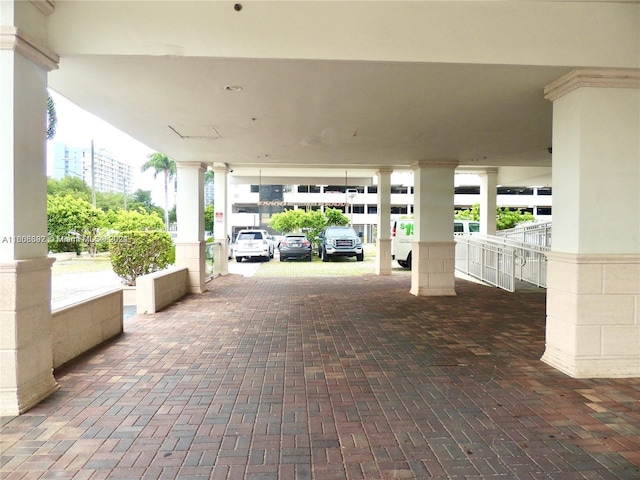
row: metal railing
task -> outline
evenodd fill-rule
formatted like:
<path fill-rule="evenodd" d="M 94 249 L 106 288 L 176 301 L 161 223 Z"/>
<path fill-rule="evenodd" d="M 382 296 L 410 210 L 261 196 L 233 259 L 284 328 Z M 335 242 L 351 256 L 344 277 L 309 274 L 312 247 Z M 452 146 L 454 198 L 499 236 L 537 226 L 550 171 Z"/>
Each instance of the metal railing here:
<path fill-rule="evenodd" d="M 542 223 L 531 223 L 505 230 L 499 231 L 495 234 L 499 237 L 517 241 L 521 243 L 528 244 L 551 247 L 551 232 L 552 222 L 546 222 Z"/>
<path fill-rule="evenodd" d="M 455 268 L 486 283 L 511 292 L 515 291 L 516 281 L 526 282 L 536 286 L 546 288 L 547 261 L 546 254 L 551 248 L 545 246 L 531 245 L 504 238 L 479 235 L 455 236 L 456 248 Z"/>
<path fill-rule="evenodd" d="M 205 269 L 207 278 L 214 278 L 220 275 L 220 259 L 223 255 L 221 242 L 220 244 L 219 240 L 214 242 L 210 242 L 205 244 Z"/>

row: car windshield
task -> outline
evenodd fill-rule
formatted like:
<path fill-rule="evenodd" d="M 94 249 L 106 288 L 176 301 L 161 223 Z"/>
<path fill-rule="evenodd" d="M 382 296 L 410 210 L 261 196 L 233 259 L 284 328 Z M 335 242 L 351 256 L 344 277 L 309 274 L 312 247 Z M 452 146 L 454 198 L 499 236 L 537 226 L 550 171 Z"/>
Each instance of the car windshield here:
<path fill-rule="evenodd" d="M 328 237 L 333 237 L 352 236 L 356 236 L 355 232 L 353 229 L 349 228 L 341 228 L 339 229 L 331 229 L 326 231 L 325 235 Z"/>
<path fill-rule="evenodd" d="M 470 222 L 469 225 L 469 231 L 475 233 L 480 232 L 480 224 L 478 223 Z"/>
<path fill-rule="evenodd" d="M 292 236 L 287 235 L 285 238 L 285 240 L 290 241 L 302 241 L 306 239 L 306 237 L 301 235 L 290 235 Z"/>
<path fill-rule="evenodd" d="M 239 234 L 237 240 L 260 240 L 263 238 L 261 232 L 244 232 Z"/>

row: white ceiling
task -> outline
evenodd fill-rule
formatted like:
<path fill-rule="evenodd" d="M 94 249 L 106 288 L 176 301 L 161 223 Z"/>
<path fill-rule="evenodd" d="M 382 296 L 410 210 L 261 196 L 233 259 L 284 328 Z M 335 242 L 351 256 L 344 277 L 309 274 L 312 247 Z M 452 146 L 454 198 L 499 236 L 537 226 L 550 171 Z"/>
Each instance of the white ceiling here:
<path fill-rule="evenodd" d="M 152 148 L 182 162 L 227 163 L 236 175 L 254 176 L 276 167 L 278 175 L 307 176 L 344 176 L 345 169 L 360 177 L 372 174 L 382 166 L 404 171 L 417 161 L 457 160 L 463 170 L 508 166 L 551 167 L 552 103 L 544 98 L 544 87 L 576 67 L 556 60 L 526 66 L 511 59 L 503 65 L 489 62 L 503 55 L 495 47 L 502 44 L 509 58 L 516 56 L 518 49 L 504 41 L 506 26 L 497 38 L 485 38 L 483 50 L 478 49 L 478 63 L 419 60 L 422 54 L 431 58 L 464 57 L 474 39 L 465 37 L 464 44 L 434 47 L 430 31 L 424 32 L 414 18 L 402 20 L 416 30 L 403 35 L 402 42 L 424 41 L 428 55 L 421 49 L 402 50 L 402 45 L 389 37 L 389 47 L 378 54 L 360 43 L 341 56 L 340 44 L 363 40 L 356 23 L 348 30 L 336 32 L 330 41 L 321 36 L 312 40 L 327 41 L 329 51 L 320 60 L 318 44 L 305 37 L 305 24 L 282 26 L 286 34 L 278 34 L 278 47 L 260 49 L 251 28 L 267 28 L 269 10 L 261 10 L 261 18 L 251 17 L 251 11 L 272 8 L 279 16 L 289 4 L 295 15 L 317 28 L 313 18 L 304 17 L 305 8 L 318 8 L 318 2 L 248 2 L 241 12 L 232 12 L 233 2 L 189 2 L 189 22 L 199 24 L 193 32 L 178 22 L 166 23 L 176 11 L 165 11 L 177 2 L 160 2 L 149 19 L 168 31 L 171 43 L 149 25 L 134 33 L 121 33 L 116 10 L 96 12 L 89 2 L 57 2 L 51 25 L 53 47 L 60 53 L 60 68 L 49 75 L 50 87 Z M 464 21 L 481 30 L 466 2 L 454 2 L 456 10 L 449 13 L 447 2 L 432 2 L 438 9 L 421 12 L 434 23 L 429 11 L 443 15 L 466 12 Z M 419 5 L 412 2 L 375 2 L 377 15 L 368 21 L 381 23 L 387 13 L 397 11 L 396 5 Z M 346 2 L 323 2 L 322 13 L 331 12 L 324 21 L 334 25 Z M 208 37 L 233 21 L 238 38 Z M 141 22 L 146 11 L 119 7 L 124 24 L 137 14 Z M 212 8 L 209 27 L 194 20 L 200 8 Z M 520 29 L 526 26 L 524 14 L 542 16 L 545 10 L 532 10 L 514 16 Z M 521 59 L 534 60 L 541 56 L 532 41 Z M 241 40 L 245 38 L 256 54 L 249 58 Z M 487 9 L 504 2 L 471 2 Z M 367 8 L 366 3 L 354 2 L 349 8 Z M 565 39 L 574 51 L 581 42 Z M 552 23 L 554 34 L 562 36 L 562 29 Z M 579 16 L 570 28 L 582 28 Z M 129 2 L 141 10 L 146 2 Z M 79 28 L 65 29 L 73 19 Z M 309 26 L 310 36 L 321 35 Z M 560 11 L 573 20 L 572 11 Z M 376 41 L 382 46 L 385 39 L 373 36 Z M 212 52 L 203 53 L 203 42 Z M 607 52 L 595 51 L 594 59 Z M 491 22 L 499 22 L 491 10 Z M 549 55 L 556 55 L 545 42 Z M 306 50 L 295 50 L 303 42 Z M 569 56 L 561 48 L 558 56 Z M 586 62 L 589 52 L 579 57 Z M 403 32 L 401 23 L 394 31 Z M 83 13 L 85 22 L 76 20 Z M 143 54 L 145 47 L 154 54 Z M 539 40 L 553 44 L 553 39 Z"/>

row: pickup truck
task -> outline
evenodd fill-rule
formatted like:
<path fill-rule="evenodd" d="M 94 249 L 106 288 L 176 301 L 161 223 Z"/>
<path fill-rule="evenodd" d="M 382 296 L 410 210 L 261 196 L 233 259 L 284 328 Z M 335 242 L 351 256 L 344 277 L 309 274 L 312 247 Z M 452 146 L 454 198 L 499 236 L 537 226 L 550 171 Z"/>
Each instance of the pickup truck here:
<path fill-rule="evenodd" d="M 323 229 L 317 240 L 317 248 L 318 254 L 323 262 L 328 262 L 331 258 L 340 256 L 355 257 L 357 261 L 363 261 L 364 255 L 362 240 L 351 226 L 328 226 Z"/>

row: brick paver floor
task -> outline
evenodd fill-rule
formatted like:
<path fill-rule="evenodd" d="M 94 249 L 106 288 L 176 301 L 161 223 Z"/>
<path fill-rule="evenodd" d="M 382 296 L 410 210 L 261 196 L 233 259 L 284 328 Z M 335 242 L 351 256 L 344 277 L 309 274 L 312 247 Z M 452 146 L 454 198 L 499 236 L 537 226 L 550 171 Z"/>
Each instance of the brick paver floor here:
<path fill-rule="evenodd" d="M 456 297 L 419 298 L 409 294 L 409 275 L 393 275 L 386 277 L 261 278 L 232 275 L 216 279 L 204 295 L 188 297 L 159 313 L 128 320 L 126 333 L 55 373 L 62 389 L 21 417 L 2 419 L 2 479 L 37 478 L 389 479 L 640 479 L 640 379 L 573 380 L 539 361 L 544 349 L 545 293 L 510 293 L 458 279 Z"/>

